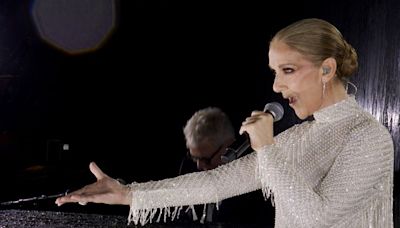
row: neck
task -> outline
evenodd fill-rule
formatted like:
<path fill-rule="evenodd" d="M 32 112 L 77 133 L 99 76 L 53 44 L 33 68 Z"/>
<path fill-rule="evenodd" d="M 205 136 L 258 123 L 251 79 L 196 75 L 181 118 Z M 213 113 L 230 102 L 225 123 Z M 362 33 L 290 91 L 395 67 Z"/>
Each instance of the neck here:
<path fill-rule="evenodd" d="M 341 101 L 347 98 L 349 96 L 348 95 L 345 88 L 341 82 L 334 80 L 336 81 L 327 84 L 326 87 L 325 95 L 323 98 L 322 104 L 321 107 L 322 108 L 332 105 Z"/>

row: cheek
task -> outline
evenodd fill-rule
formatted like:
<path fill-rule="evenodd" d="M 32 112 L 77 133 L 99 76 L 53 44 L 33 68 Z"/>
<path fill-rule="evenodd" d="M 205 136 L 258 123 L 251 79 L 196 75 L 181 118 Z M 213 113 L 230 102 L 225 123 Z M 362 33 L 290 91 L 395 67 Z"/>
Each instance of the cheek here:
<path fill-rule="evenodd" d="M 319 83 L 321 79 L 319 78 L 318 73 L 314 68 L 303 68 L 298 71 L 297 74 L 293 75 L 294 77 L 291 78 L 291 84 L 294 90 L 301 92 L 305 91 L 315 90 L 316 87 Z"/>
<path fill-rule="evenodd" d="M 299 95 L 305 92 L 309 89 L 310 85 L 306 80 L 303 80 L 299 77 L 292 80 L 290 80 L 289 84 L 288 82 L 288 86 L 290 89 L 292 91 L 299 94 Z"/>
<path fill-rule="evenodd" d="M 302 113 L 300 114 L 302 119 L 307 117 L 307 116 L 311 115 L 321 106 L 322 100 L 322 90 L 319 86 L 314 84 L 313 86 L 309 86 L 306 90 L 304 90 L 300 96 L 301 96 L 301 105 L 302 103 L 301 111 Z"/>
<path fill-rule="evenodd" d="M 302 119 L 307 117 L 315 108 L 314 106 L 320 103 L 321 96 L 321 92 L 322 90 L 318 84 L 315 80 L 303 80 L 295 82 L 291 85 L 291 89 L 295 94 L 298 98 L 299 103 L 298 110 L 296 110 L 296 113 L 298 117 Z"/>
<path fill-rule="evenodd" d="M 305 85 L 301 90 L 300 89 L 298 95 L 299 95 L 302 105 L 304 106 L 303 109 L 305 109 L 309 111 L 313 110 L 315 105 L 320 103 L 321 95 L 321 89 L 314 84 L 314 85 L 307 84 L 309 85 Z"/>
<path fill-rule="evenodd" d="M 320 89 L 320 84 L 318 80 L 318 78 L 316 78 L 311 75 L 302 75 L 304 76 L 296 77 L 291 83 L 292 91 L 296 92 L 300 94 L 306 95 L 307 94 L 312 97 L 317 94 L 317 93 Z"/>

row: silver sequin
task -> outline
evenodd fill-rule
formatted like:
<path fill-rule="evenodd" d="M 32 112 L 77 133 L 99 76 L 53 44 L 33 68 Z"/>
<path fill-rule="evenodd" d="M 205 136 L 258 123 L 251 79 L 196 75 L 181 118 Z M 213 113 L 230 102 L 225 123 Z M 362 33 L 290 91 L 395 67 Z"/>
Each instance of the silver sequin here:
<path fill-rule="evenodd" d="M 315 120 L 296 125 L 276 136 L 274 145 L 266 146 L 258 153 L 254 152 L 244 157 L 210 171 L 193 173 L 165 180 L 131 184 L 132 200 L 128 221 L 143 225 L 156 220 L 156 214 L 163 215 L 165 221 L 167 217 L 175 218 L 183 206 L 218 202 L 224 199 L 259 189 L 262 189 L 266 198 L 271 197 L 276 208 L 275 228 L 298 227 L 358 227 L 389 228 L 393 227 L 392 209 L 393 167 L 394 152 L 392 139 L 387 129 L 372 116 L 361 109 L 352 96 L 340 102 L 314 113 Z"/>

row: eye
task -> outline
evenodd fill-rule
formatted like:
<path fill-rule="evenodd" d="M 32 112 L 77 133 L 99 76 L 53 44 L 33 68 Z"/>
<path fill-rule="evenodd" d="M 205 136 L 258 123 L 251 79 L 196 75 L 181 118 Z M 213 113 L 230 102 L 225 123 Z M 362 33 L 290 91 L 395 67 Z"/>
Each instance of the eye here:
<path fill-rule="evenodd" d="M 286 74 L 290 74 L 294 72 L 295 70 L 293 68 L 285 67 L 286 68 L 282 68 L 282 71 Z"/>
<path fill-rule="evenodd" d="M 276 71 L 272 69 L 270 69 L 271 73 L 275 76 L 276 76 Z"/>

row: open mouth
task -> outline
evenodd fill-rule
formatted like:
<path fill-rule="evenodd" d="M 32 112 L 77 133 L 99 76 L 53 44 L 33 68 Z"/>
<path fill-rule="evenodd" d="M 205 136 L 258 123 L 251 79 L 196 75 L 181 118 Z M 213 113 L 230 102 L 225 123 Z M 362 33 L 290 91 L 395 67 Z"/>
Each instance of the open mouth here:
<path fill-rule="evenodd" d="M 288 100 L 290 105 L 294 104 L 296 101 L 297 100 L 293 97 L 289 97 Z"/>

